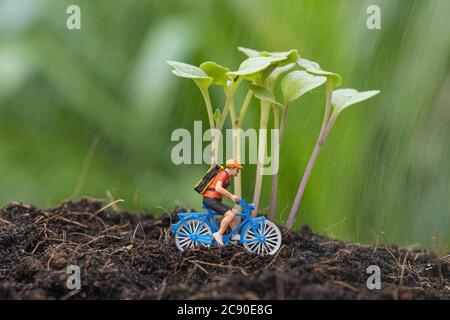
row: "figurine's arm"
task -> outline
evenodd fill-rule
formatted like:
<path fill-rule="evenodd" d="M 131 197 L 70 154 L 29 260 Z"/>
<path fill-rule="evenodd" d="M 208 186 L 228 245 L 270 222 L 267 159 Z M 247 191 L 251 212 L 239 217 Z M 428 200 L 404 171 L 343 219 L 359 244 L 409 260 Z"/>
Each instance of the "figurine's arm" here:
<path fill-rule="evenodd" d="M 222 181 L 218 181 L 215 187 L 215 191 L 230 199 L 234 202 L 238 201 L 239 199 L 239 197 L 229 192 L 227 189 L 223 188 L 222 183 Z"/>

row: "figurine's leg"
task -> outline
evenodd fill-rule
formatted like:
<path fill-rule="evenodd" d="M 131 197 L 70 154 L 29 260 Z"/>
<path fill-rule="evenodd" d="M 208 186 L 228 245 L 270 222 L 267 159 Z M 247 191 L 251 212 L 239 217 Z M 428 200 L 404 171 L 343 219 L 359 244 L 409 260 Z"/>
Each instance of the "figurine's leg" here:
<path fill-rule="evenodd" d="M 230 228 L 233 230 L 237 228 L 240 222 L 240 217 L 234 217 L 234 218 L 230 225 Z"/>
<path fill-rule="evenodd" d="M 221 236 L 224 233 L 233 221 L 237 212 L 236 211 L 235 209 L 230 209 L 232 210 L 228 210 L 224 215 L 224 217 L 221 222 L 219 231 L 218 232 Z"/>

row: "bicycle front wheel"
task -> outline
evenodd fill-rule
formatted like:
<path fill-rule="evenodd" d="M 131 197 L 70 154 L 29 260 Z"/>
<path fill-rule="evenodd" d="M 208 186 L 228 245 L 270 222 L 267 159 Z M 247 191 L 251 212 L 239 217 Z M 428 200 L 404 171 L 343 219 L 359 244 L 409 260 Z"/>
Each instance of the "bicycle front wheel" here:
<path fill-rule="evenodd" d="M 248 252 L 255 253 L 261 255 L 273 255 L 280 249 L 282 241 L 281 232 L 277 226 L 272 222 L 268 220 L 264 220 L 264 223 L 262 220 L 257 223 L 258 227 L 254 229 L 249 225 L 246 229 L 243 236 L 243 241 L 244 247 Z"/>

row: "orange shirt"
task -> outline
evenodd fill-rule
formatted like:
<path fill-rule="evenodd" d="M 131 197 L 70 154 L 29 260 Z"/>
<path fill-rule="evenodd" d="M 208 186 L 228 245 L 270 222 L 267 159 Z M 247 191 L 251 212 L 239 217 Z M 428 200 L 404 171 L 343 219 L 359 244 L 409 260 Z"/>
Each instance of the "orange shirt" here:
<path fill-rule="evenodd" d="M 213 180 L 207 189 L 207 190 L 203 195 L 203 196 L 216 199 L 222 199 L 223 195 L 214 190 L 217 184 L 217 182 L 221 181 L 222 183 L 222 187 L 226 189 L 228 187 L 229 183 L 229 177 L 228 173 L 224 170 L 221 170 Z"/>

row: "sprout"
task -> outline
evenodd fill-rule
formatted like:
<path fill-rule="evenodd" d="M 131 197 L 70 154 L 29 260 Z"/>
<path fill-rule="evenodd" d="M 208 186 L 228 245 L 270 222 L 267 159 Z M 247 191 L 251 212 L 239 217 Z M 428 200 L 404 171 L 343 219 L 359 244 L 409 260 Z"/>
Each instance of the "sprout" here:
<path fill-rule="evenodd" d="M 340 89 L 334 91 L 332 95 L 331 103 L 333 108 L 333 112 L 336 116 L 346 108 L 350 106 L 366 100 L 376 95 L 381 91 L 375 90 L 360 92 L 354 89 Z"/>
<path fill-rule="evenodd" d="M 211 84 L 218 85 L 224 87 L 226 87 L 228 78 L 227 79 L 227 74 L 230 70 L 229 69 L 209 60 L 208 62 L 205 62 L 200 65 L 200 69 L 204 71 L 207 75 L 213 79 Z"/>
<path fill-rule="evenodd" d="M 326 82 L 327 78 L 323 76 L 316 76 L 308 73 L 304 71 L 293 71 L 288 74 L 283 80 L 281 84 L 281 88 L 283 93 L 284 99 L 284 104 L 287 105 L 291 102 L 297 99 L 301 96 L 310 91 L 320 86 Z"/>
<path fill-rule="evenodd" d="M 265 76 L 268 74 L 264 72 L 269 68 L 267 67 L 273 66 L 282 61 L 287 60 L 288 56 L 259 56 L 255 57 L 251 57 L 243 61 L 238 70 L 233 72 L 228 72 L 227 74 L 232 80 L 241 75 L 244 79 L 259 83 L 265 80 Z"/>
<path fill-rule="evenodd" d="M 318 138 L 300 183 L 288 218 L 287 227 L 292 228 L 307 183 L 313 167 L 320 151 L 339 114 L 348 107 L 368 99 L 378 94 L 377 90 L 359 92 L 353 89 L 343 89 L 335 90 L 342 82 L 342 77 L 338 74 L 323 70 L 318 63 L 300 57 L 296 49 L 278 52 L 259 51 L 239 46 L 239 50 L 249 57 L 242 62 L 237 70 L 233 71 L 214 62 L 210 61 L 204 62 L 198 67 L 184 63 L 172 61 L 166 61 L 173 68 L 172 73 L 180 77 L 192 79 L 198 86 L 204 99 L 211 129 L 222 130 L 229 112 L 231 120 L 233 133 L 233 157 L 239 161 L 241 157 L 241 130 L 248 107 L 253 96 L 260 100 L 260 121 L 258 143 L 258 159 L 254 195 L 254 206 L 253 217 L 257 213 L 262 189 L 264 160 L 267 146 L 267 138 L 266 131 L 271 109 L 274 115 L 274 128 L 279 130 L 279 134 L 275 136 L 274 142 L 272 186 L 270 212 L 270 219 L 274 221 L 276 210 L 278 179 L 279 150 L 284 134 L 288 109 L 291 104 L 305 94 L 326 83 L 325 111 L 322 124 Z M 212 84 L 223 88 L 226 99 L 223 109 L 216 108 L 214 113 L 209 93 L 209 88 Z M 242 81 L 250 81 L 247 93 L 239 110 L 235 108 L 234 97 L 237 89 Z M 211 165 L 216 164 L 218 159 L 219 139 L 218 131 L 213 131 L 211 147 Z M 283 98 L 282 103 L 278 102 L 274 93 L 278 78 L 287 72 L 280 85 Z M 241 181 L 239 175 L 235 180 L 235 194 L 241 197 Z M 298 67 L 304 70 L 291 70 Z"/>
<path fill-rule="evenodd" d="M 318 155 L 331 129 L 340 113 L 346 108 L 350 106 L 366 100 L 378 94 L 381 91 L 375 90 L 360 92 L 354 89 L 340 89 L 332 92 L 330 103 L 326 105 L 331 105 L 332 109 L 332 115 L 329 117 L 325 117 L 320 134 L 310 159 L 308 163 L 301 181 L 289 215 L 287 226 L 288 228 L 292 227 L 308 180 Z"/>
<path fill-rule="evenodd" d="M 201 69 L 195 66 L 181 62 L 171 61 L 170 60 L 166 62 L 175 69 L 171 70 L 173 74 L 180 77 L 192 79 L 195 83 L 203 88 L 208 88 L 211 84 L 213 80 L 210 76 Z"/>
<path fill-rule="evenodd" d="M 227 76 L 232 80 L 232 83 L 236 83 L 243 80 L 247 80 L 253 83 L 261 83 L 264 78 L 265 70 L 277 62 L 285 60 L 285 57 L 264 57 L 258 56 L 256 57 L 250 57 L 242 62 L 237 71 L 227 72 Z M 241 138 L 240 134 L 245 115 L 248 109 L 249 104 L 253 95 L 253 90 L 249 88 L 239 112 L 238 113 L 232 101 L 228 104 L 225 105 L 229 107 L 224 109 L 222 117 L 226 117 L 228 110 L 230 110 L 230 115 L 232 124 L 233 138 L 233 157 L 239 161 L 241 160 Z M 235 179 L 235 194 L 241 197 L 241 177 L 238 175 Z"/>
<path fill-rule="evenodd" d="M 209 87 L 212 85 L 216 85 L 223 86 L 227 92 L 227 78 L 226 73 L 229 72 L 229 69 L 219 65 L 217 63 L 209 61 L 204 63 L 199 67 L 180 62 L 172 61 L 166 61 L 173 68 L 172 73 L 179 77 L 191 79 L 196 83 L 200 90 L 206 105 L 210 129 L 214 129 L 221 130 L 226 116 L 222 114 L 218 108 L 213 114 L 213 110 L 211 100 L 209 93 Z M 211 165 L 217 164 L 219 147 L 218 148 L 219 136 L 213 130 L 211 145 Z"/>
<path fill-rule="evenodd" d="M 258 56 L 262 53 L 261 52 L 256 50 L 239 46 L 238 49 L 240 51 L 249 57 L 249 58 Z"/>
<path fill-rule="evenodd" d="M 277 102 L 275 99 L 274 95 L 268 90 L 265 88 L 261 86 L 256 85 L 252 85 L 251 84 L 250 89 L 254 91 L 254 96 L 259 99 L 281 107 L 283 105 L 282 104 Z"/>
<path fill-rule="evenodd" d="M 327 80 L 332 83 L 333 87 L 337 87 L 341 85 L 342 81 L 342 77 L 338 74 L 331 72 L 322 70 L 319 64 L 313 61 L 301 58 L 297 60 L 297 62 L 300 67 L 304 68 L 306 71 L 312 74 L 321 76 L 325 76 L 329 79 Z"/>
<path fill-rule="evenodd" d="M 254 86 L 250 86 L 250 90 L 255 90 L 255 97 L 260 98 L 260 127 L 258 141 L 258 160 L 257 164 L 254 196 L 253 200 L 255 208 L 253 215 L 257 213 L 259 206 L 263 180 L 263 171 L 264 159 L 266 151 L 267 137 L 266 132 L 271 106 L 274 106 L 274 113 L 280 112 L 275 110 L 280 108 L 280 104 L 276 102 L 273 94 L 277 78 L 284 72 L 289 70 L 299 58 L 298 52 L 294 49 L 286 52 L 269 52 L 265 51 L 261 52 L 247 48 L 239 47 L 238 49 L 250 57 L 239 67 L 249 71 L 255 71 L 255 73 L 245 75 L 247 79 L 253 81 Z"/>
<path fill-rule="evenodd" d="M 275 141 L 277 150 L 281 147 L 281 143 L 284 135 L 289 104 L 299 98 L 306 93 L 320 86 L 326 82 L 327 78 L 323 76 L 318 76 L 310 74 L 304 71 L 300 71 L 296 70 L 291 72 L 285 76 L 281 83 L 281 87 L 284 99 L 284 102 L 281 106 L 281 110 L 282 114 L 280 123 L 279 109 L 274 109 L 274 128 L 279 130 L 278 141 Z M 278 187 L 278 169 L 272 176 L 271 202 L 270 203 L 270 213 L 269 217 L 272 222 L 275 218 Z M 277 164 L 273 166 L 278 168 L 279 158 L 279 153 L 274 153 L 274 162 Z"/>

